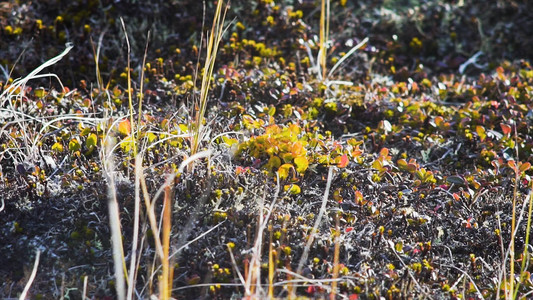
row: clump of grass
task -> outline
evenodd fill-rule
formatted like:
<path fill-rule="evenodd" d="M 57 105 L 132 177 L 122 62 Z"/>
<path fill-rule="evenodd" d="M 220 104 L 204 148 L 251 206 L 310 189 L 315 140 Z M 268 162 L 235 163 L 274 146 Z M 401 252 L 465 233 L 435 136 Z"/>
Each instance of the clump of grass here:
<path fill-rule="evenodd" d="M 202 73 L 202 77 L 199 98 L 194 99 L 191 109 L 193 112 L 193 119 L 189 129 L 191 136 L 190 155 L 192 156 L 198 152 L 199 152 L 200 145 L 205 136 L 205 116 L 212 77 L 214 71 L 216 58 L 218 50 L 224 31 L 224 22 L 228 6 L 227 4 L 224 10 L 223 9 L 224 1 L 218 1 L 213 20 L 212 28 L 207 37 L 206 54 L 204 66 Z"/>

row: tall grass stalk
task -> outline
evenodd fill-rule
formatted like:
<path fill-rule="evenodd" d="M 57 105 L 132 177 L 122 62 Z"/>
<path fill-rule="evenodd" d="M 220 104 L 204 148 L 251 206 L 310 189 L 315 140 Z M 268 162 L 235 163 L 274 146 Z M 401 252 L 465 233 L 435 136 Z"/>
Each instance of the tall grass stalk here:
<path fill-rule="evenodd" d="M 134 112 L 132 95 L 131 76 L 131 64 L 130 60 L 131 52 L 130 44 L 128 34 L 123 20 L 121 16 L 120 20 L 124 32 L 125 38 L 127 45 L 127 81 L 129 112 L 129 116 L 131 128 L 136 128 L 134 121 Z M 137 153 L 137 130 L 133 130 L 131 133 L 133 138 L 131 139 L 133 152 L 133 157 L 136 157 Z M 143 106 L 139 105 L 139 109 Z"/>
<path fill-rule="evenodd" d="M 200 144 L 205 134 L 204 125 L 208 99 L 211 81 L 214 70 L 217 53 L 224 31 L 224 22 L 228 6 L 227 4 L 223 12 L 223 6 L 224 0 L 217 1 L 217 5 L 213 20 L 212 28 L 208 35 L 205 63 L 202 72 L 202 76 L 199 99 L 194 99 L 192 108 L 194 116 L 189 130 L 191 133 L 191 141 L 190 154 L 191 156 L 197 153 L 200 147 Z M 192 170 L 194 165 L 190 165 Z"/>
<path fill-rule="evenodd" d="M 320 68 L 319 74 L 321 80 L 326 80 L 327 64 L 327 46 L 329 39 L 330 10 L 330 0 L 321 0 L 320 28 L 319 33 L 319 48 L 320 46 L 319 53 L 318 64 Z"/>
<path fill-rule="evenodd" d="M 339 263 L 340 247 L 340 235 L 339 216 L 337 213 L 335 217 L 335 221 L 334 248 L 334 254 L 333 269 L 331 289 L 330 298 L 332 300 L 336 299 L 337 285 L 337 280 L 339 272 L 340 267 Z"/>
<path fill-rule="evenodd" d="M 165 185 L 164 190 L 164 199 L 162 217 L 163 226 L 162 230 L 163 248 L 163 257 L 161 258 L 162 266 L 162 273 L 159 280 L 160 294 L 160 299 L 165 300 L 170 299 L 171 295 L 172 287 L 172 270 L 169 265 L 170 238 L 171 226 L 171 215 L 172 201 L 171 190 L 170 185 Z"/>
<path fill-rule="evenodd" d="M 510 261 L 509 282 L 509 288 L 506 292 L 506 298 L 511 299 L 510 298 L 514 293 L 515 269 L 514 271 L 515 265 L 515 244 L 516 222 L 516 207 L 518 195 L 517 194 L 517 186 L 519 183 L 519 173 L 515 171 L 515 183 L 513 189 L 512 213 L 511 226 L 511 236 L 509 257 Z"/>
<path fill-rule="evenodd" d="M 141 194 L 141 179 L 143 176 L 143 170 L 142 166 L 143 162 L 143 158 L 142 154 L 135 155 L 135 162 L 134 166 L 135 170 L 134 196 L 135 202 L 134 213 L 133 234 L 131 254 L 130 262 L 129 281 L 127 296 L 128 300 L 133 299 L 137 274 L 136 270 L 139 263 L 137 259 L 137 252 L 139 232 L 140 204 L 141 200 L 140 192 Z M 144 67 L 146 63 L 147 52 L 150 34 L 150 30 L 147 35 L 147 38 L 141 71 L 138 114 L 137 127 L 135 132 L 141 132 L 142 108 L 144 77 Z M 129 112 L 132 116 L 132 111 Z"/>
<path fill-rule="evenodd" d="M 510 269 L 509 274 L 509 289 L 505 291 L 506 295 L 505 294 L 506 299 L 510 299 L 514 294 L 515 272 L 515 237 L 517 229 L 516 218 L 516 207 L 518 195 L 518 187 L 520 180 L 520 173 L 518 169 L 519 154 L 518 143 L 518 136 L 516 126 L 514 127 L 515 151 L 517 165 L 515 171 L 515 180 L 513 190 L 512 214 L 511 225 L 511 238 L 509 248 Z M 507 284 L 504 286 L 507 287 Z"/>
<path fill-rule="evenodd" d="M 272 226 L 269 226 L 269 247 L 268 268 L 268 298 L 273 300 L 274 296 L 274 289 L 273 285 L 274 281 L 275 268 L 274 261 L 275 261 L 273 249 L 273 230 Z"/>

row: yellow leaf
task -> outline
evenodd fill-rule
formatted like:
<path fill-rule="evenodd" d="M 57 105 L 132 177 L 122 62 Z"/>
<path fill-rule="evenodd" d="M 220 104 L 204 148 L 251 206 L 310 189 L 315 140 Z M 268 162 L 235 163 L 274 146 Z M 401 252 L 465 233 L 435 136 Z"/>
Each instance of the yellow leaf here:
<path fill-rule="evenodd" d="M 125 138 L 121 141 L 120 146 L 125 153 L 129 152 L 133 149 L 134 141 L 133 137 L 131 136 Z"/>
<path fill-rule="evenodd" d="M 148 138 L 148 140 L 151 144 L 156 138 L 157 140 L 157 135 L 151 132 L 149 132 L 147 136 Z"/>
<path fill-rule="evenodd" d="M 279 167 L 278 171 L 280 179 L 283 179 L 281 180 L 288 178 L 290 169 L 294 167 L 290 164 L 284 164 Z"/>
<path fill-rule="evenodd" d="M 479 125 L 477 126 L 476 127 L 476 132 L 480 138 L 481 141 L 484 141 L 486 137 L 486 132 L 484 127 Z"/>
<path fill-rule="evenodd" d="M 89 127 L 85 127 L 85 129 L 84 127 L 80 133 L 80 136 L 84 136 L 88 135 L 91 131 L 91 128 Z"/>
<path fill-rule="evenodd" d="M 299 156 L 294 159 L 294 163 L 296 166 L 296 171 L 301 174 L 302 174 L 305 172 L 309 165 L 308 159 L 304 156 Z"/>
<path fill-rule="evenodd" d="M 37 89 L 34 92 L 34 93 L 37 98 L 41 98 L 45 96 L 45 90 L 41 88 Z"/>
<path fill-rule="evenodd" d="M 233 145 L 238 143 L 238 140 L 234 138 L 229 138 L 225 136 L 223 136 L 222 139 L 227 146 L 230 147 Z"/>
<path fill-rule="evenodd" d="M 181 132 L 185 133 L 188 132 L 188 126 L 184 124 L 180 124 L 178 125 L 181 131 Z"/>
<path fill-rule="evenodd" d="M 288 192 L 292 195 L 296 195 L 301 193 L 301 189 L 298 185 L 294 184 L 284 185 L 284 191 Z"/>
<path fill-rule="evenodd" d="M 52 149 L 53 151 L 58 152 L 58 153 L 63 151 L 63 145 L 61 143 L 57 142 L 53 144 Z"/>

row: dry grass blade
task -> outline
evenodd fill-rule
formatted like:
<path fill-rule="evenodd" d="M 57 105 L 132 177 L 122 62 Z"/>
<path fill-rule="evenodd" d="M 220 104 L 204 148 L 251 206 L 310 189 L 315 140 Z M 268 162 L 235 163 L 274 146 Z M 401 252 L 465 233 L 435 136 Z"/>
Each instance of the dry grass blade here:
<path fill-rule="evenodd" d="M 36 275 L 40 259 L 40 252 L 38 249 L 36 256 L 33 269 L 29 279 L 24 289 L 19 298 L 21 300 L 25 300 L 26 298 L 26 296 Z"/>
<path fill-rule="evenodd" d="M 367 36 L 365 39 L 351 49 L 344 55 L 338 60 L 338 61 L 332 68 L 328 74 L 328 77 L 331 77 L 333 74 L 342 63 L 347 59 L 356 51 L 362 47 L 368 42 L 369 38 Z"/>
<path fill-rule="evenodd" d="M 312 229 L 300 260 L 298 266 L 296 273 L 301 274 L 302 269 L 306 261 L 312 244 L 313 244 L 317 229 L 321 222 L 323 216 L 326 210 L 327 201 L 329 196 L 329 191 L 331 186 L 333 174 L 333 167 L 329 167 L 327 181 L 326 189 L 322 200 L 322 204 L 319 213 Z"/>
<path fill-rule="evenodd" d="M 139 230 L 140 204 L 140 185 L 141 177 L 143 176 L 142 171 L 142 156 L 138 154 L 135 158 L 135 187 L 134 189 L 135 195 L 133 233 L 132 247 L 131 254 L 129 276 L 129 280 L 130 284 L 128 285 L 127 298 L 129 299 L 133 299 L 133 292 L 135 288 L 136 276 L 137 254 L 137 250 Z"/>
<path fill-rule="evenodd" d="M 4 90 L 0 96 L 0 99 L 2 99 L 0 106 L 4 106 L 5 101 L 9 99 L 13 92 L 15 92 L 19 87 L 23 87 L 28 81 L 33 79 L 45 77 L 55 77 L 59 82 L 63 90 L 64 89 L 62 84 L 57 75 L 53 74 L 38 74 L 43 70 L 48 67 L 53 65 L 60 61 L 65 55 L 67 55 L 74 46 L 71 44 L 67 44 L 65 50 L 58 55 L 50 59 L 35 69 L 23 78 L 15 79 L 12 84 Z"/>
<path fill-rule="evenodd" d="M 89 276 L 84 276 L 83 286 L 82 299 L 83 300 L 88 299 L 87 294 L 88 277 Z"/>
<path fill-rule="evenodd" d="M 116 285 L 117 298 L 120 300 L 126 299 L 125 279 L 125 264 L 122 240 L 122 234 L 120 222 L 120 216 L 115 184 L 114 173 L 113 175 L 114 166 L 113 159 L 108 154 L 112 148 L 112 144 L 109 140 L 105 145 L 106 151 L 103 162 L 105 167 L 105 171 L 108 187 L 108 208 L 110 223 L 112 246 L 113 251 L 114 271 Z"/>
<path fill-rule="evenodd" d="M 525 245 L 522 256 L 521 273 L 521 275 L 528 271 L 527 270 L 528 263 L 530 259 L 530 255 L 528 251 L 528 249 L 530 234 L 532 222 L 533 204 L 533 194 L 530 189 L 530 191 L 527 198 L 529 199 L 528 204 L 528 213 L 526 230 Z M 517 291 L 519 287 L 520 286 L 517 286 Z M 515 297 L 516 299 L 516 294 Z"/>
<path fill-rule="evenodd" d="M 257 295 L 261 296 L 263 293 L 260 282 L 261 282 L 261 252 L 263 245 L 263 234 L 268 225 L 269 220 L 275 205 L 276 204 L 280 189 L 280 180 L 278 177 L 276 192 L 268 209 L 267 216 L 263 215 L 264 203 L 266 196 L 266 186 L 260 203 L 259 212 L 260 210 L 259 220 L 260 220 L 253 249 L 253 254 L 251 259 L 250 268 L 245 283 L 245 290 L 251 292 L 245 296 L 253 297 Z M 274 264 L 272 260 L 272 245 L 270 242 L 269 255 L 269 280 L 271 281 L 273 277 L 273 273 Z M 269 287 L 269 294 L 273 293 L 273 289 L 271 292 L 272 284 Z M 259 290 L 255 291 L 255 287 L 259 288 Z M 271 230 L 269 235 L 272 235 Z"/>

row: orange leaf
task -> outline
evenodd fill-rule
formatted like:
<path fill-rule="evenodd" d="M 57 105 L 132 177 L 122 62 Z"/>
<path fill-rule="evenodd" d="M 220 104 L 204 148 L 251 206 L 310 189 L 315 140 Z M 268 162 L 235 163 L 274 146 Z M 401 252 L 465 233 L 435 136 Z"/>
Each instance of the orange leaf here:
<path fill-rule="evenodd" d="M 510 160 L 507 162 L 509 167 L 510 167 L 516 172 L 518 172 L 518 169 L 514 160 Z"/>
<path fill-rule="evenodd" d="M 531 166 L 531 163 L 527 162 L 523 163 L 522 163 L 519 168 L 521 173 L 522 172 L 529 170 Z"/>
<path fill-rule="evenodd" d="M 355 191 L 355 201 L 356 203 L 360 203 L 362 202 L 364 198 L 363 199 L 363 194 L 359 191 Z"/>
<path fill-rule="evenodd" d="M 437 126 L 438 127 L 442 127 L 444 120 L 442 116 L 437 116 L 435 119 L 435 123 Z"/>
<path fill-rule="evenodd" d="M 118 130 L 120 134 L 124 136 L 128 136 L 131 132 L 131 124 L 129 120 L 128 119 L 124 119 L 126 120 L 121 121 L 118 126 Z"/>
<path fill-rule="evenodd" d="M 380 152 L 380 156 L 385 158 L 387 157 L 389 153 L 389 149 L 387 148 L 382 148 Z"/>
<path fill-rule="evenodd" d="M 340 168 L 344 168 L 348 165 L 349 161 L 349 160 L 346 154 L 345 154 L 341 156 L 339 162 L 337 166 Z"/>

